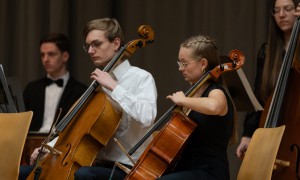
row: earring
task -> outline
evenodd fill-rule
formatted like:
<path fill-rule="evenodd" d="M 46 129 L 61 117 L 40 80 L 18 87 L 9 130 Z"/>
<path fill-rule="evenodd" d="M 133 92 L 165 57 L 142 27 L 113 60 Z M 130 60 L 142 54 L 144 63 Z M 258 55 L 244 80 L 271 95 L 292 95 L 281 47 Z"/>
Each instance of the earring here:
<path fill-rule="evenodd" d="M 202 70 L 203 74 L 205 73 L 205 69 Z"/>

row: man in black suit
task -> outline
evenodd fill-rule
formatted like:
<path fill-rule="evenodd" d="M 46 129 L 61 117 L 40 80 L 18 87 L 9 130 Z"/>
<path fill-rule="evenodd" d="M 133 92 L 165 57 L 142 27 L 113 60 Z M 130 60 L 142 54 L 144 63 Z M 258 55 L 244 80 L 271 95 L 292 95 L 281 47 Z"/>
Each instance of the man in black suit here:
<path fill-rule="evenodd" d="M 33 116 L 29 131 L 36 131 L 42 133 L 48 133 L 52 125 L 52 124 L 58 113 L 58 108 L 61 108 L 62 110 L 59 120 L 61 120 L 71 107 L 85 91 L 88 88 L 83 84 L 73 78 L 70 74 L 67 68 L 67 64 L 69 59 L 69 42 L 67 37 L 60 33 L 51 33 L 40 40 L 40 52 L 42 64 L 46 72 L 46 76 L 40 79 L 28 83 L 23 93 L 23 96 L 26 110 L 33 110 Z M 20 166 L 20 175 L 19 179 L 26 179 L 26 177 L 35 166 Z M 38 147 L 27 147 L 26 149 L 33 149 Z M 27 159 L 26 153 L 22 155 Z M 30 154 L 28 154 L 29 158 Z"/>
<path fill-rule="evenodd" d="M 29 131 L 37 131 L 47 133 L 50 129 L 54 119 L 56 118 L 58 108 L 61 108 L 62 110 L 59 120 L 65 115 L 77 99 L 83 94 L 87 87 L 73 78 L 70 74 L 67 68 L 67 64 L 69 59 L 69 43 L 68 39 L 65 35 L 58 33 L 51 33 L 40 40 L 40 47 L 41 61 L 46 72 L 46 77 L 30 82 L 25 89 L 23 95 L 26 110 L 31 110 L 34 112 Z"/>

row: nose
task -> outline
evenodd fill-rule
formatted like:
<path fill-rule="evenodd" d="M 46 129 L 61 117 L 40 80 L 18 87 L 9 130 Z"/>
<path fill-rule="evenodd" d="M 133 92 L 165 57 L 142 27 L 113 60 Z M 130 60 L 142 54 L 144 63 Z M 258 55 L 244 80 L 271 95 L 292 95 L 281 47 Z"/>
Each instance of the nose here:
<path fill-rule="evenodd" d="M 286 16 L 286 13 L 284 9 L 280 9 L 279 16 L 282 17 Z"/>
<path fill-rule="evenodd" d="M 186 69 L 180 66 L 178 68 L 179 71 L 184 71 L 182 70 Z"/>
<path fill-rule="evenodd" d="M 89 54 L 95 53 L 95 51 L 93 47 L 91 46 L 89 46 L 88 51 Z"/>
<path fill-rule="evenodd" d="M 41 60 L 45 62 L 49 60 L 49 56 L 48 55 L 44 55 L 40 58 L 43 59 Z"/>

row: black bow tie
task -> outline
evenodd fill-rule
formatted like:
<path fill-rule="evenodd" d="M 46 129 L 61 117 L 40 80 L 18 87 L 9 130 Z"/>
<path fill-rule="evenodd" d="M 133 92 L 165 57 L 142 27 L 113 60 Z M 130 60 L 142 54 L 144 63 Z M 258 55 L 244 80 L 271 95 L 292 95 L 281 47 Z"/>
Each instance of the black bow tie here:
<path fill-rule="evenodd" d="M 63 87 L 63 79 L 53 80 L 49 78 L 46 78 L 46 84 L 47 86 L 53 84 L 51 83 L 55 83 L 58 85 L 56 86 Z"/>

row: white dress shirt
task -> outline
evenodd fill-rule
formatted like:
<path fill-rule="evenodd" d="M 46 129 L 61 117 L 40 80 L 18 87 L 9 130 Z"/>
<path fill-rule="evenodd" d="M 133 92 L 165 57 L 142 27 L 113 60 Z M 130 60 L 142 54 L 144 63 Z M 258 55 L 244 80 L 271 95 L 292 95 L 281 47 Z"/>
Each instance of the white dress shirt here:
<path fill-rule="evenodd" d="M 56 83 L 53 83 L 49 85 L 45 88 L 45 98 L 43 124 L 41 128 L 40 127 L 39 132 L 44 133 L 48 133 L 51 127 L 54 120 L 57 108 L 62 94 L 69 78 L 69 72 L 66 73 L 66 74 L 56 79 L 51 78 L 48 74 L 47 77 L 54 80 L 60 79 L 63 79 L 63 87 L 59 87 Z"/>
<path fill-rule="evenodd" d="M 128 151 L 142 138 L 154 123 L 157 113 L 157 92 L 155 82 L 151 74 L 144 70 L 137 67 L 131 66 L 128 60 L 125 60 L 113 70 L 112 74 L 116 77 L 118 84 L 112 92 L 103 88 L 104 90 L 123 110 L 120 124 L 115 133 L 113 138 L 110 139 L 108 143 L 100 152 L 99 158 L 112 161 L 117 161 L 125 164 L 132 165 L 131 161 L 127 157 L 121 150 L 119 146 L 114 142 L 114 138 L 117 138 L 124 147 Z M 132 155 L 132 159 L 136 162 L 152 139 L 151 135 L 146 142 Z"/>
<path fill-rule="evenodd" d="M 157 113 L 157 91 L 154 79 L 150 73 L 137 67 L 131 66 L 128 60 L 125 60 L 112 71 L 113 75 L 118 80 L 118 84 L 113 91 L 103 88 L 103 90 L 115 101 L 114 104 L 120 107 L 115 107 L 122 110 L 122 116 L 118 127 L 115 133 L 104 148 L 102 148 L 97 158 L 98 159 L 121 162 L 121 163 L 133 166 L 131 162 L 114 140 L 114 138 L 118 139 L 121 144 L 123 145 L 127 152 L 136 145 L 136 144 L 146 133 L 154 123 Z M 152 139 L 151 135 L 131 157 L 136 162 Z M 47 144 L 53 147 L 58 139 L 57 137 Z"/>

